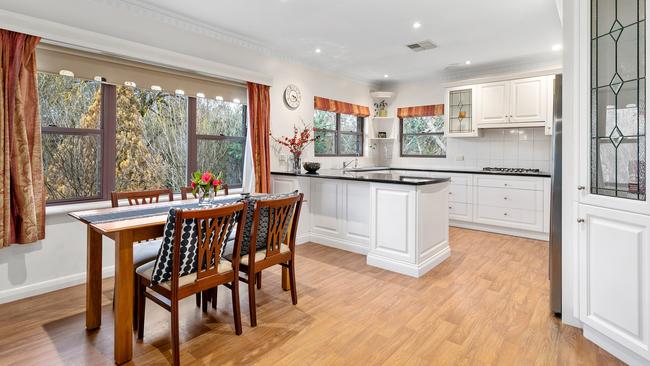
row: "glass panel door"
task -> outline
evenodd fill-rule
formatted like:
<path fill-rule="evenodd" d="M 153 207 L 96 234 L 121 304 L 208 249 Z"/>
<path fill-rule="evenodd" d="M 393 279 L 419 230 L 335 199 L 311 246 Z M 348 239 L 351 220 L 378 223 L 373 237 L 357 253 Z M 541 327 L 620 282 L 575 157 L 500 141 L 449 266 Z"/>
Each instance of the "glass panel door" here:
<path fill-rule="evenodd" d="M 591 27 L 591 194 L 610 196 L 645 201 L 646 197 L 646 182 L 645 89 L 645 0 L 592 0 Z"/>
<path fill-rule="evenodd" d="M 472 89 L 464 89 L 460 90 L 449 91 L 449 133 L 468 133 L 472 132 Z"/>

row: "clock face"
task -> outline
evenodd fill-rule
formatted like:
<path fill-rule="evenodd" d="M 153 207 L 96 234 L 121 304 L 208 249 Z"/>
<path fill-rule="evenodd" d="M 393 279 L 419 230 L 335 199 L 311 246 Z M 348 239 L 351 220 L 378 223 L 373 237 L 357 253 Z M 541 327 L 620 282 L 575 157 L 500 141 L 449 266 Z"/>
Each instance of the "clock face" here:
<path fill-rule="evenodd" d="M 301 99 L 301 95 L 300 91 L 297 86 L 296 86 L 292 84 L 287 86 L 284 93 L 284 98 L 286 103 L 290 108 L 295 109 L 300 105 Z"/>

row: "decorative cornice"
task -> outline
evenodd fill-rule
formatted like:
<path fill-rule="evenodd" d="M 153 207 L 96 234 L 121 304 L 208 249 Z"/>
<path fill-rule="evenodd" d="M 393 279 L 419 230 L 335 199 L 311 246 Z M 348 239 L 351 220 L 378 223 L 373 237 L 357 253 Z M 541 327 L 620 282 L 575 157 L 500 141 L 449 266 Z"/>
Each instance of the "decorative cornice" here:
<path fill-rule="evenodd" d="M 283 57 L 264 45 L 253 39 L 240 34 L 223 29 L 177 13 L 175 13 L 161 7 L 155 7 L 148 3 L 142 1 L 130 0 L 92 0 L 112 7 L 125 10 L 130 13 L 141 16 L 145 16 L 167 25 L 174 27 L 180 30 L 191 32 L 248 49 L 267 55 L 273 55 L 277 57 Z"/>
<path fill-rule="evenodd" d="M 271 56 L 283 61 L 300 65 L 327 74 L 339 77 L 343 76 L 350 80 L 365 85 L 372 86 L 376 84 L 371 80 L 364 78 L 342 71 L 331 68 L 314 65 L 289 56 L 285 53 L 279 50 L 267 47 L 257 40 L 228 30 L 205 23 L 190 17 L 185 16 L 145 2 L 136 0 L 90 0 L 112 7 L 125 10 L 130 13 L 149 18 L 159 22 L 176 28 L 180 30 L 190 32 L 257 52 L 264 55 Z"/>

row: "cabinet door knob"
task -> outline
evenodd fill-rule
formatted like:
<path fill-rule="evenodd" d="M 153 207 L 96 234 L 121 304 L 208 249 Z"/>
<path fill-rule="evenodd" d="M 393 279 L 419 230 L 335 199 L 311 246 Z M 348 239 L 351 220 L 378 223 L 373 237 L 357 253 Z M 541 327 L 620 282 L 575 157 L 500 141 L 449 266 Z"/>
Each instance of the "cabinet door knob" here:
<path fill-rule="evenodd" d="M 584 223 L 585 220 L 582 218 L 578 218 L 577 221 L 579 223 Z"/>
<path fill-rule="evenodd" d="M 508 184 L 506 183 L 503 184 L 505 185 L 503 186 L 508 187 Z"/>
<path fill-rule="evenodd" d="M 508 213 L 504 213 L 504 216 L 508 216 Z"/>
<path fill-rule="evenodd" d="M 507 200 L 508 198 L 509 197 L 504 197 L 504 200 Z"/>
<path fill-rule="evenodd" d="M 576 188 L 579 190 L 585 190 L 585 186 L 580 185 Z"/>

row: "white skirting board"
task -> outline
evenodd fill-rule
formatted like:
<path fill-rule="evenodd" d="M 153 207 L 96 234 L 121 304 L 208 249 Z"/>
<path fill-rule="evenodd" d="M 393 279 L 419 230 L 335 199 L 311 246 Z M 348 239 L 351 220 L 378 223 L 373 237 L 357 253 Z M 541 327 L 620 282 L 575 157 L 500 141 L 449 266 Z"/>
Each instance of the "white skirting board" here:
<path fill-rule="evenodd" d="M 424 261 L 418 265 L 411 263 L 393 260 L 388 258 L 370 254 L 367 255 L 367 264 L 384 269 L 413 277 L 420 277 L 451 256 L 451 250 L 445 241 L 444 245 L 444 249 Z"/>
<path fill-rule="evenodd" d="M 650 366 L 650 361 L 639 356 L 633 352 L 622 346 L 618 343 L 613 341 L 608 337 L 586 325 L 582 324 L 584 337 L 588 339 L 596 344 L 619 359 L 631 366 Z"/>
<path fill-rule="evenodd" d="M 547 233 L 530 231 L 494 226 L 476 223 L 460 221 L 451 219 L 449 222 L 450 226 L 494 233 L 528 238 L 536 240 L 549 241 L 549 234 Z"/>
<path fill-rule="evenodd" d="M 45 281 L 11 289 L 0 291 L 0 304 L 6 303 L 30 297 L 35 296 L 78 285 L 86 282 L 86 272 L 79 273 L 52 279 Z M 105 278 L 114 276 L 114 266 L 104 267 L 102 271 L 102 277 Z"/>

